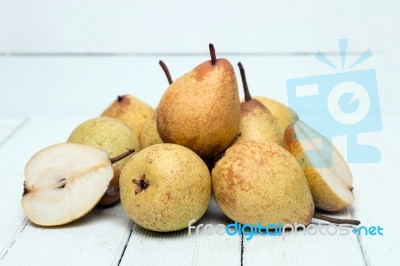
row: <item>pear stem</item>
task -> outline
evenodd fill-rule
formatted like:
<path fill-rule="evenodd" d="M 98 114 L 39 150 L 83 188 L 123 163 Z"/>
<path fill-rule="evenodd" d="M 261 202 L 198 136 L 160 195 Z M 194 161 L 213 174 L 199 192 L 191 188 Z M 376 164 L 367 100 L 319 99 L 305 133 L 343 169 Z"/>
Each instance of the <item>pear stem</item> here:
<path fill-rule="evenodd" d="M 121 160 L 130 155 L 134 152 L 135 152 L 135 149 L 129 149 L 128 147 L 128 151 L 124 153 L 113 158 L 110 158 L 111 164 L 113 164 Z"/>
<path fill-rule="evenodd" d="M 214 65 L 215 65 L 216 61 L 217 61 L 215 49 L 213 44 L 211 43 L 209 44 L 209 48 L 211 59 L 211 64 Z"/>
<path fill-rule="evenodd" d="M 173 83 L 173 80 L 167 67 L 165 63 L 161 60 L 160 59 L 159 63 L 165 74 L 167 78 L 170 85 Z"/>
<path fill-rule="evenodd" d="M 245 101 L 249 101 L 252 100 L 249 90 L 247 82 L 244 68 L 241 62 L 238 63 L 238 64 L 240 72 L 243 85 L 244 92 L 245 96 Z"/>
<path fill-rule="evenodd" d="M 341 219 L 330 217 L 316 213 L 315 212 L 313 218 L 320 219 L 318 220 L 323 220 L 331 223 L 340 224 L 344 224 L 359 225 L 361 222 L 357 220 L 349 219 Z"/>

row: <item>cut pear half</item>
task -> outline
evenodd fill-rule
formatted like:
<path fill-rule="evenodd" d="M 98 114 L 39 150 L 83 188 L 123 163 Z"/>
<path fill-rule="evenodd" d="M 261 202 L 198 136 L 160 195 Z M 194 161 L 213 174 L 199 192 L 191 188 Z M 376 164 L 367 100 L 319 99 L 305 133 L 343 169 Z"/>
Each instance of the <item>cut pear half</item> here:
<path fill-rule="evenodd" d="M 333 146 L 331 142 L 302 121 L 298 121 L 287 127 L 284 137 L 288 149 L 297 160 L 302 167 L 307 179 L 316 207 L 323 210 L 330 211 L 337 211 L 345 208 L 354 201 L 354 196 L 352 192 L 352 184 L 353 180 L 351 172 L 346 162 L 337 149 Z"/>
<path fill-rule="evenodd" d="M 27 216 L 33 223 L 44 226 L 52 226 L 65 224 L 73 221 L 81 217 L 90 211 L 98 202 L 107 190 L 108 186 L 114 175 L 111 162 L 108 153 L 102 149 L 80 144 L 65 143 L 51 146 L 42 150 L 37 153 L 30 159 L 25 168 L 25 174 L 24 191 L 22 199 L 22 206 Z"/>

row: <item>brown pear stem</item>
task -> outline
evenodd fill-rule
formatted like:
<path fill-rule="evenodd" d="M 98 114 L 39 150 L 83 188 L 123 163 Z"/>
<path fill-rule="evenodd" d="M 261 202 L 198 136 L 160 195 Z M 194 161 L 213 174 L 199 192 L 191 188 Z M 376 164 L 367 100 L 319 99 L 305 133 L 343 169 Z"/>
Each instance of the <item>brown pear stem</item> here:
<path fill-rule="evenodd" d="M 313 217 L 317 219 L 326 221 L 331 223 L 340 224 L 344 224 L 359 225 L 361 222 L 357 220 L 349 219 L 342 219 L 330 217 L 316 213 L 315 212 Z"/>
<path fill-rule="evenodd" d="M 161 60 L 160 59 L 159 63 L 165 74 L 167 78 L 170 85 L 173 83 L 173 80 L 168 69 L 168 68 L 165 63 Z"/>
<path fill-rule="evenodd" d="M 213 44 L 211 43 L 209 44 L 209 48 L 211 59 L 211 64 L 214 65 L 215 65 L 216 61 L 217 61 L 215 49 Z"/>
<path fill-rule="evenodd" d="M 241 62 L 238 63 L 238 64 L 240 72 L 243 85 L 244 92 L 245 96 L 245 101 L 249 101 L 252 100 L 249 90 L 247 82 L 244 68 Z"/>
<path fill-rule="evenodd" d="M 135 152 L 135 149 L 128 149 L 128 151 L 124 153 L 113 158 L 110 158 L 111 164 L 113 164 L 123 159 L 128 156 L 134 152 Z"/>

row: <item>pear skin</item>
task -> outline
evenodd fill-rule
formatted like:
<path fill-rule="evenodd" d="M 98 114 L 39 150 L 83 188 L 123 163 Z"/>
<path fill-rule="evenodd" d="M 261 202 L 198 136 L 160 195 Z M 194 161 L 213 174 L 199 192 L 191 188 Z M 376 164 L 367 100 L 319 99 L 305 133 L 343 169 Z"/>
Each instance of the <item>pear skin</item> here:
<path fill-rule="evenodd" d="M 241 103 L 241 118 L 238 137 L 235 143 L 246 139 L 251 139 L 261 141 L 270 141 L 282 146 L 284 146 L 283 135 L 280 127 L 279 127 L 275 118 L 267 108 L 260 102 L 255 99 L 248 102 Z"/>
<path fill-rule="evenodd" d="M 241 116 L 239 129 L 239 133 L 235 143 L 242 140 L 251 139 L 261 141 L 270 141 L 282 146 L 284 146 L 283 134 L 281 129 L 278 124 L 276 119 L 268 109 L 259 101 L 251 97 L 247 83 L 244 69 L 242 64 L 239 62 L 239 66 L 242 78 L 243 85 L 245 97 L 245 101 L 241 103 Z"/>
<path fill-rule="evenodd" d="M 212 184 L 215 200 L 222 211 L 231 219 L 243 224 L 256 224 L 260 221 L 263 226 L 271 223 L 276 224 L 280 222 L 284 225 L 298 223 L 306 225 L 310 223 L 314 213 L 314 203 L 303 171 L 298 163 L 286 149 L 272 142 L 261 142 L 253 140 L 243 140 L 228 148 L 223 158 L 218 161 L 212 171 Z"/>
<path fill-rule="evenodd" d="M 206 211 L 211 195 L 211 181 L 210 174 L 206 165 L 198 155 L 192 151 L 180 145 L 163 143 L 165 144 L 156 144 L 142 150 L 133 156 L 125 166 L 121 174 L 121 200 L 122 206 L 129 217 L 137 224 L 149 230 L 161 232 L 177 231 L 187 227 L 191 220 L 198 221 Z"/>
<path fill-rule="evenodd" d="M 291 124 L 295 122 L 299 119 L 298 116 L 292 109 L 285 105 L 273 99 L 261 96 L 255 96 L 254 98 L 258 100 L 268 108 L 272 114 L 276 119 L 280 128 L 281 128 L 282 132 L 282 134 L 284 133 L 286 128 Z"/>
<path fill-rule="evenodd" d="M 159 144 L 163 143 L 163 142 L 159 135 L 157 130 L 156 119 L 156 111 L 153 116 L 144 125 L 139 138 L 141 147 L 143 149 L 147 147 L 155 144 Z"/>
<path fill-rule="evenodd" d="M 163 95 L 158 106 L 157 113 L 157 130 L 162 140 L 167 143 L 174 143 L 182 145 L 192 150 L 202 157 L 210 157 L 226 149 L 231 143 L 237 135 L 239 129 L 240 115 L 240 102 L 237 82 L 233 67 L 228 60 L 222 58 L 216 59 L 214 54 L 211 60 L 205 62 L 199 65 L 189 72 L 175 80 L 168 88 Z"/>
<path fill-rule="evenodd" d="M 151 118 L 154 112 L 152 108 L 147 104 L 135 97 L 131 95 L 125 95 L 121 96 L 118 96 L 116 100 L 100 115 L 103 116 L 115 118 L 120 120 L 133 130 L 135 134 L 139 137 L 142 129 L 147 120 Z"/>
<path fill-rule="evenodd" d="M 284 138 L 289 151 L 297 160 L 303 168 L 317 208 L 327 211 L 338 211 L 344 209 L 354 201 L 354 197 L 352 191 L 352 177 L 351 172 L 347 164 L 341 155 L 333 145 L 329 141 L 306 124 L 300 120 L 291 125 L 286 129 Z M 313 138 L 319 134 L 319 140 L 325 145 L 330 145 L 332 154 L 332 164 L 326 167 L 319 166 L 317 169 L 312 161 L 317 160 L 319 162 L 325 162 L 324 153 L 322 152 L 318 154 L 318 158 L 309 157 L 305 151 L 314 149 L 318 146 Z M 299 141 L 298 134 L 311 137 L 308 140 L 301 137 Z"/>

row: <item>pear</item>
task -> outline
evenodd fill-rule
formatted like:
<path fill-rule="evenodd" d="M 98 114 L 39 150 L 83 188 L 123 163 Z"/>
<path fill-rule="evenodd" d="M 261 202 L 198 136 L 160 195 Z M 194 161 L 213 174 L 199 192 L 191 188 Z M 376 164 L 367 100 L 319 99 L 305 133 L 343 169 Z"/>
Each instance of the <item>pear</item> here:
<path fill-rule="evenodd" d="M 189 149 L 179 145 L 178 144 L 156 144 L 142 150 L 133 156 L 125 166 L 121 174 L 120 182 L 121 190 L 121 202 L 125 211 L 134 222 L 146 229 L 161 232 L 174 231 L 186 228 L 191 220 L 199 220 L 206 210 L 211 196 L 211 183 L 210 174 L 206 165 L 198 155 Z"/>
<path fill-rule="evenodd" d="M 276 224 L 280 222 L 284 225 L 298 223 L 306 225 L 310 223 L 314 213 L 314 203 L 303 170 L 290 153 L 282 147 L 272 142 L 261 142 L 253 140 L 243 140 L 228 148 L 224 156 L 217 163 L 212 171 L 212 184 L 214 197 L 221 210 L 231 219 L 243 224 L 256 224 L 260 221 L 263 226 L 271 223 Z"/>
<path fill-rule="evenodd" d="M 72 132 L 67 141 L 67 142 L 84 144 L 104 149 L 108 152 L 111 157 L 116 156 L 122 153 L 128 149 L 139 151 L 140 149 L 140 144 L 138 139 L 132 130 L 118 119 L 107 117 L 96 117 L 98 118 L 91 119 L 81 124 Z M 107 206 L 116 203 L 119 199 L 119 177 L 123 167 L 130 158 L 126 158 L 113 165 L 114 176 L 106 193 L 100 202 L 101 205 Z"/>
<path fill-rule="evenodd" d="M 154 111 L 151 107 L 142 101 L 135 97 L 131 95 L 124 95 L 122 96 L 118 96 L 116 100 L 100 115 L 103 116 L 115 118 L 120 120 L 133 130 L 136 136 L 140 136 L 141 131 L 145 123 L 148 119 L 152 117 Z"/>
<path fill-rule="evenodd" d="M 109 183 L 113 177 L 113 173 L 112 164 L 132 153 L 134 151 L 129 151 L 115 158 L 110 159 L 108 153 L 102 149 L 80 144 L 66 143 L 54 145 L 44 149 L 35 154 L 27 163 L 25 169 L 24 193 L 21 202 L 24 211 L 27 216 L 33 223 L 44 226 L 53 226 L 69 223 L 83 216 L 91 210 L 99 201 L 107 190 Z"/>
<path fill-rule="evenodd" d="M 292 109 L 285 105 L 273 99 L 261 96 L 255 96 L 254 98 L 258 100 L 268 108 L 272 114 L 276 119 L 280 128 L 281 128 L 283 134 L 286 128 L 291 124 L 297 121 L 298 120 L 298 116 Z"/>
<path fill-rule="evenodd" d="M 210 157 L 226 149 L 231 143 L 237 135 L 239 129 L 240 115 L 240 102 L 236 77 L 232 66 L 228 60 L 222 58 L 216 59 L 214 47 L 210 43 L 210 48 L 211 60 L 205 62 L 199 65 L 189 72 L 175 80 L 168 88 L 163 95 L 158 106 L 156 119 L 158 132 L 162 140 L 167 143 L 173 143 L 182 145 L 192 150 L 202 157 Z"/>
<path fill-rule="evenodd" d="M 238 142 L 242 140 L 251 139 L 261 141 L 270 141 L 282 146 L 284 146 L 283 133 L 277 122 L 276 118 L 272 114 L 261 102 L 256 99 L 252 99 L 249 90 L 247 83 L 244 69 L 242 64 L 239 61 L 238 66 L 239 66 L 242 79 L 245 97 L 245 101 L 241 103 L 241 116 L 239 128 L 239 132 L 238 137 L 235 142 Z"/>
<path fill-rule="evenodd" d="M 158 133 L 157 128 L 156 121 L 156 117 L 157 109 L 156 109 L 153 115 L 150 119 L 148 119 L 144 125 L 139 138 L 141 146 L 142 149 L 155 144 L 159 144 L 163 143 L 163 142 Z M 174 82 L 173 81 L 167 66 L 166 65 L 161 59 L 159 63 L 165 74 L 170 85 Z"/>
<path fill-rule="evenodd" d="M 327 211 L 338 211 L 344 209 L 354 201 L 354 197 L 352 191 L 352 182 L 353 180 L 351 172 L 347 164 L 337 149 L 325 138 L 305 123 L 300 120 L 287 128 L 285 132 L 285 141 L 291 154 L 295 157 L 302 167 L 306 176 L 317 208 Z"/>
<path fill-rule="evenodd" d="M 156 119 L 156 111 L 153 115 L 144 125 L 139 138 L 141 147 L 143 149 L 147 147 L 155 144 L 159 144 L 163 143 L 163 142 L 159 135 L 157 130 Z"/>

